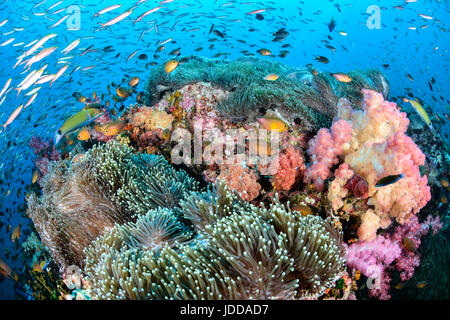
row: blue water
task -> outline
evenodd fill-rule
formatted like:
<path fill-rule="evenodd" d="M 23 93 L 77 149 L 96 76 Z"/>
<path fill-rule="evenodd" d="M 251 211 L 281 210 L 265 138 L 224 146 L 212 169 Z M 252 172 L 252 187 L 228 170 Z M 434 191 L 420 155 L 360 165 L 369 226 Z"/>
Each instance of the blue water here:
<path fill-rule="evenodd" d="M 0 258 L 19 271 L 23 266 L 19 259 L 14 261 L 13 257 L 17 251 L 5 229 L 9 223 L 13 228 L 21 222 L 24 226 L 21 231 L 27 233 L 28 220 L 17 213 L 17 207 L 25 202 L 24 184 L 31 183 L 33 154 L 27 144 L 33 135 L 51 139 L 65 119 L 83 107 L 71 95 L 77 91 L 89 97 L 94 92 L 107 95 L 107 85 L 112 82 L 120 82 L 125 74 L 142 78 L 137 90 L 142 91 L 151 67 L 145 64 L 153 61 L 163 63 L 170 58 L 168 53 L 179 47 L 182 55 L 199 54 L 210 58 L 218 53 L 228 53 L 227 59 L 235 59 L 242 56 L 241 50 L 247 50 L 262 58 L 275 60 L 289 65 L 300 66 L 312 63 L 322 71 L 345 72 L 356 69 L 378 68 L 385 73 L 391 84 L 391 97 L 406 95 L 409 88 L 438 114 L 449 113 L 449 59 L 450 1 L 420 0 L 414 3 L 403 3 L 399 1 L 348 0 L 340 1 L 311 0 L 295 1 L 290 0 L 261 2 L 251 1 L 176 0 L 162 5 L 161 9 L 135 24 L 134 20 L 143 13 L 159 5 L 157 0 L 142 1 L 128 18 L 111 27 L 96 31 L 101 23 L 107 22 L 135 5 L 137 1 L 121 1 L 65 0 L 49 12 L 45 10 L 60 1 L 50 0 L 33 9 L 40 1 L 7 1 L 0 2 L 0 22 L 9 19 L 0 29 L 0 44 L 14 37 L 14 42 L 0 48 L 0 91 L 8 79 L 12 79 L 11 87 L 15 88 L 28 74 L 21 65 L 13 69 L 18 57 L 25 51 L 24 46 L 51 33 L 59 35 L 46 43 L 44 47 L 57 46 L 58 50 L 49 57 L 33 65 L 31 71 L 48 63 L 47 73 L 54 74 L 65 65 L 56 63 L 64 55 L 60 52 L 74 40 L 82 38 L 80 45 L 66 56 L 73 56 L 68 69 L 51 87 L 49 83 L 43 84 L 34 103 L 20 113 L 13 123 L 0 133 L 0 211 L 6 214 L 0 218 L 5 225 L 0 229 Z M 26 104 L 29 98 L 22 93 L 17 98 L 17 91 L 10 91 L 0 108 L 0 124 L 5 123 L 12 112 L 22 104 Z M 48 28 L 67 14 L 67 10 L 51 14 L 72 5 L 80 10 L 79 20 L 73 15 L 53 29 Z M 14 298 L 13 280 L 6 280 L 0 283 L 0 298 Z M 379 28 L 369 29 L 373 17 L 366 11 L 371 4 L 379 7 Z M 282 42 L 272 42 L 272 33 L 284 27 L 291 34 Z M 122 7 L 94 19 L 94 14 L 110 5 L 121 3 Z M 152 58 L 158 44 L 171 38 L 171 42 L 167 43 L 157 59 Z M 269 48 L 275 57 L 261 57 L 255 52 L 261 48 Z M 208 33 L 212 25 L 226 35 L 224 39 Z M 331 61 L 326 66 L 313 60 L 316 55 L 325 56 Z M 247 13 L 258 9 L 266 9 L 261 20 Z M 327 25 L 333 16 L 338 24 L 330 34 Z M 68 22 L 79 22 L 79 30 L 68 30 Z M 330 51 L 322 40 L 328 40 L 337 52 Z M 281 50 L 289 50 L 286 58 L 277 57 Z M 431 78 L 436 80 L 432 92 L 427 84 Z M 148 61 L 139 60 L 138 55 L 147 53 Z M 106 46 L 113 46 L 114 52 L 103 52 Z M 92 45 L 93 52 L 79 55 Z M 419 14 L 431 16 L 432 20 L 422 18 Z M 137 50 L 137 54 L 127 62 L 127 58 Z M 404 9 L 395 9 L 393 5 L 402 5 Z M 11 251 L 8 259 L 4 253 L 7 249 Z M 90 66 L 96 67 L 86 71 L 80 70 Z M 209 38 L 219 38 L 214 42 L 208 42 Z M 197 47 L 204 47 L 203 51 L 196 52 Z M 347 36 L 341 35 L 339 31 L 347 32 Z M 130 98 L 126 105 L 135 102 Z M 246 40 L 245 45 L 236 40 Z M 281 48 L 289 43 L 291 48 Z M 413 82 L 405 74 L 412 75 Z M 207 49 L 213 43 L 214 49 Z M 446 124 L 444 131 L 449 132 Z"/>

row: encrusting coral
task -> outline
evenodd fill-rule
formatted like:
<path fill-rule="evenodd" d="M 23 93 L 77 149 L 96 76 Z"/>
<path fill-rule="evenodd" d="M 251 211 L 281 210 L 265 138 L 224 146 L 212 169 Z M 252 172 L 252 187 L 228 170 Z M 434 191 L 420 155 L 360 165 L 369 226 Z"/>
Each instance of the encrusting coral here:
<path fill-rule="evenodd" d="M 192 225 L 196 236 L 187 243 L 177 239 L 186 239 L 182 228 L 175 232 L 164 232 L 168 236 L 157 246 L 135 246 L 136 234 L 131 224 L 116 225 L 111 231 L 95 240 L 86 250 L 86 272 L 93 284 L 95 297 L 105 299 L 287 299 L 317 297 L 338 278 L 344 269 L 345 250 L 342 245 L 341 232 L 333 228 L 329 221 L 316 216 L 304 217 L 288 211 L 278 201 L 268 208 L 258 208 L 242 200 L 237 194 L 230 191 L 224 182 L 219 182 L 213 190 L 192 193 L 180 202 L 180 210 L 160 209 L 148 212 L 140 223 L 150 223 L 149 228 L 153 229 L 152 216 L 163 214 L 181 215 Z M 172 224 L 168 230 L 174 230 Z"/>

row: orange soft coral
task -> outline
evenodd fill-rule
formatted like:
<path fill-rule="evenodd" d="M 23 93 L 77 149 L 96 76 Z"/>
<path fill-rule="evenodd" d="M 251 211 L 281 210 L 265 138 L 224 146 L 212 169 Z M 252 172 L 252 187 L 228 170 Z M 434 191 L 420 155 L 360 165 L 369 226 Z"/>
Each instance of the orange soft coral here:
<path fill-rule="evenodd" d="M 230 188 L 238 192 L 242 199 L 247 201 L 251 201 L 255 199 L 259 194 L 261 187 L 257 180 L 257 175 L 248 168 L 238 164 L 232 165 L 225 165 L 221 166 L 221 170 L 218 179 L 224 180 L 228 186 Z"/>
<path fill-rule="evenodd" d="M 289 191 L 301 178 L 306 169 L 303 157 L 300 151 L 295 149 L 292 147 L 288 147 L 287 149 L 283 150 L 280 154 L 278 158 L 278 169 L 276 173 L 273 178 L 273 186 L 278 190 L 285 191 Z"/>

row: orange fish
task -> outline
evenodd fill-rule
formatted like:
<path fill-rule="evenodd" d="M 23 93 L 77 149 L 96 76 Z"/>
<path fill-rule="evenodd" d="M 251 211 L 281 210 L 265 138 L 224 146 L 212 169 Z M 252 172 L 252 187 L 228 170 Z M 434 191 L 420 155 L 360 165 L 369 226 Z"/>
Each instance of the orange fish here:
<path fill-rule="evenodd" d="M 269 81 L 274 81 L 278 79 L 280 77 L 276 74 L 271 74 L 267 75 L 265 78 L 264 76 L 264 80 Z"/>
<path fill-rule="evenodd" d="M 271 55 L 271 51 L 267 49 L 261 49 L 257 51 L 259 53 L 264 56 L 268 56 Z"/>
<path fill-rule="evenodd" d="M 355 273 L 355 280 L 359 280 L 361 275 L 361 272 L 358 270 L 356 270 Z"/>
<path fill-rule="evenodd" d="M 352 79 L 349 75 L 341 73 L 335 73 L 331 75 L 337 80 L 341 82 L 348 83 L 352 81 Z"/>
<path fill-rule="evenodd" d="M 4 277 L 11 278 L 12 272 L 11 268 L 1 259 L 0 260 L 0 274 L 4 276 Z"/>
<path fill-rule="evenodd" d="M 307 205 L 303 205 L 299 204 L 301 205 L 295 205 L 291 208 L 293 211 L 297 211 L 301 213 L 303 215 L 301 216 L 306 216 L 314 214 L 313 210 L 308 206 Z"/>
<path fill-rule="evenodd" d="M 165 65 L 164 69 L 167 75 L 168 74 L 169 74 L 177 68 L 179 64 L 179 62 L 175 60 L 169 60 Z"/>
<path fill-rule="evenodd" d="M 417 248 L 413 241 L 409 238 L 407 237 L 403 237 L 402 240 L 403 247 L 408 251 L 414 253 L 418 253 Z"/>
<path fill-rule="evenodd" d="M 11 241 L 14 242 L 20 238 L 21 232 L 21 224 L 20 224 L 16 227 L 15 227 L 11 235 Z"/>
<path fill-rule="evenodd" d="M 130 95 L 130 93 L 127 88 L 122 87 L 118 87 L 116 90 L 116 93 L 119 97 L 123 99 L 127 99 Z"/>
<path fill-rule="evenodd" d="M 405 287 L 407 282 L 401 282 L 397 284 L 393 287 L 397 290 L 400 290 L 404 288 Z"/>
<path fill-rule="evenodd" d="M 102 133 L 107 136 L 114 136 L 119 134 L 122 129 L 124 125 L 124 123 L 122 122 L 109 122 L 111 123 L 107 123 L 102 129 Z"/>
<path fill-rule="evenodd" d="M 280 119 L 275 117 L 266 117 L 262 118 L 257 118 L 257 120 L 261 125 L 264 129 L 272 131 L 280 132 L 280 133 L 285 131 L 289 128 L 288 127 L 286 123 Z"/>
<path fill-rule="evenodd" d="M 87 128 L 85 127 L 78 132 L 77 139 L 81 141 L 86 141 L 90 139 L 91 137 L 89 132 Z"/>

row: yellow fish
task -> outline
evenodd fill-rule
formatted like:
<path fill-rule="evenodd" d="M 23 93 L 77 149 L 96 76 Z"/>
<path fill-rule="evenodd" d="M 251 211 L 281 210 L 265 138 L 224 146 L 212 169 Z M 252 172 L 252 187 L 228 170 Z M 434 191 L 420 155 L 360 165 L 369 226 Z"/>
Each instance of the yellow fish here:
<path fill-rule="evenodd" d="M 420 281 L 422 282 L 418 282 L 416 286 L 418 288 L 423 288 L 427 286 L 428 285 L 426 281 Z"/>
<path fill-rule="evenodd" d="M 257 120 L 261 125 L 264 129 L 272 131 L 280 132 L 280 133 L 285 131 L 289 128 L 288 127 L 286 123 L 280 119 L 275 117 L 266 117 L 262 118 L 257 118 Z"/>
<path fill-rule="evenodd" d="M 86 141 L 90 139 L 90 134 L 87 128 L 85 127 L 78 132 L 77 139 L 80 141 Z"/>
<path fill-rule="evenodd" d="M 167 75 L 168 74 L 169 74 L 177 68 L 179 64 L 179 62 L 175 60 L 169 60 L 165 65 L 164 69 Z"/>
<path fill-rule="evenodd" d="M 417 103 L 419 102 L 413 100 L 409 100 L 410 103 L 414 109 L 426 124 L 432 129 L 433 129 L 430 118 L 429 117 L 427 113 L 420 103 Z"/>
<path fill-rule="evenodd" d="M 11 235 L 11 241 L 14 242 L 20 238 L 21 232 L 21 224 L 20 224 L 16 227 L 15 227 Z"/>
<path fill-rule="evenodd" d="M 38 179 L 39 175 L 38 174 L 38 170 L 34 170 L 33 172 L 32 179 L 32 184 L 36 183 Z"/>
<path fill-rule="evenodd" d="M 267 75 L 265 78 L 264 76 L 264 80 L 270 81 L 274 81 L 278 79 L 280 77 L 276 74 L 271 74 Z"/>

